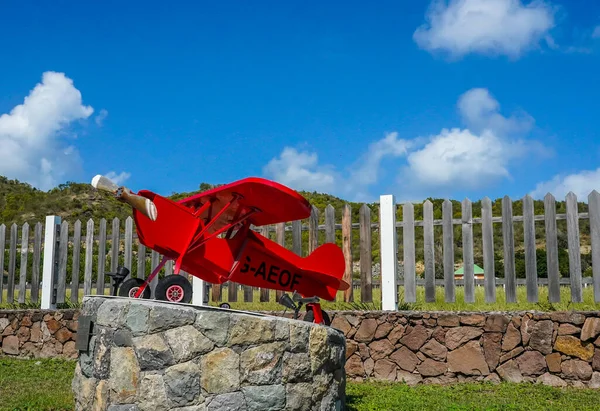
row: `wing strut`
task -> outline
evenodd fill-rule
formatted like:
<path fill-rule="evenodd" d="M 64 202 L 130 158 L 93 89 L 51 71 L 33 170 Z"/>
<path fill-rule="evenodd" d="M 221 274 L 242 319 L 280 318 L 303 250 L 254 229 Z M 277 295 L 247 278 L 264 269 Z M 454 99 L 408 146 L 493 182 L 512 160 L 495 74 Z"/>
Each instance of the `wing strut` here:
<path fill-rule="evenodd" d="M 234 197 L 205 224 L 198 218 L 199 224 L 193 229 L 185 248 L 180 254 L 176 261 L 174 269 L 175 274 L 179 274 L 182 261 L 186 254 L 195 250 L 213 238 L 225 231 L 230 235 L 232 230 L 238 225 L 242 223 L 248 218 L 260 210 L 255 207 L 242 214 L 241 208 L 238 208 L 233 221 L 225 225 L 208 236 L 203 237 L 208 230 L 219 218 L 223 213 L 239 200 L 242 196 L 234 192 Z M 206 202 L 194 214 L 198 216 L 213 203 L 211 202 Z"/>
<path fill-rule="evenodd" d="M 134 296 L 134 298 L 139 298 L 140 296 L 148 285 L 164 266 L 169 259 L 169 258 L 165 257 L 164 256 L 162 260 L 158 265 L 155 269 L 154 269 L 150 275 L 139 288 L 136 292 Z"/>
<path fill-rule="evenodd" d="M 238 218 L 238 219 L 227 224 L 203 239 L 200 239 L 200 241 L 189 248 L 188 253 L 196 249 L 205 243 L 209 240 L 227 230 L 245 221 L 249 217 L 260 210 L 253 208 L 242 216 Z"/>

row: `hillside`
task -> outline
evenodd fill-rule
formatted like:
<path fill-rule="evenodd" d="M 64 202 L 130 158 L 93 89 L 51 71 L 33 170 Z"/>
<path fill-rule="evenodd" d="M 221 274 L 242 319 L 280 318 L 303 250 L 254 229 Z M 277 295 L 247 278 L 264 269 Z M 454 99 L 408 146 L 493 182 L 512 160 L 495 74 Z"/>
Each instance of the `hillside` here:
<path fill-rule="evenodd" d="M 27 222 L 31 225 L 44 220 L 46 215 L 57 215 L 68 221 L 80 220 L 84 222 L 91 218 L 97 221 L 103 217 L 109 221 L 116 217 L 123 220 L 131 215 L 130 208 L 112 198 L 109 194 L 95 190 L 89 183 L 68 182 L 46 192 L 35 189 L 28 184 L 0 176 L 0 224 L 10 225 L 14 223 L 20 225 Z M 330 204 L 335 208 L 336 223 L 341 223 L 342 210 L 345 204 L 350 204 L 352 211 L 352 222 L 359 223 L 359 210 L 362 204 L 349 202 L 329 194 L 300 191 L 319 211 L 319 221 L 323 224 L 325 207 Z M 561 273 L 568 273 L 567 232 L 565 220 L 559 220 L 557 224 L 559 239 Z M 524 277 L 523 235 L 522 223 L 514 223 L 514 229 L 518 277 Z M 589 225 L 587 220 L 580 220 L 580 226 L 582 249 L 582 269 L 589 272 L 591 262 L 587 250 L 589 246 Z M 538 264 L 541 277 L 545 266 L 545 237 L 543 221 L 536 221 L 536 241 L 538 249 Z M 501 224 L 494 224 L 494 234 L 496 257 L 496 272 L 499 277 L 503 277 L 502 235 Z M 442 226 L 434 226 L 435 246 L 436 276 L 442 278 Z M 475 224 L 473 228 L 475 251 L 474 249 L 475 264 L 483 265 L 481 225 Z M 418 272 L 423 270 L 423 227 L 415 227 L 415 234 Z M 454 228 L 455 248 L 455 260 L 458 264 L 462 259 L 461 226 L 457 224 Z M 173 193 L 169 197 L 175 200 L 215 187 L 207 183 L 202 183 L 197 190 L 183 193 Z M 372 246 L 373 262 L 379 262 L 379 237 L 375 231 L 372 234 Z M 353 230 L 353 256 L 356 262 L 359 258 L 359 230 Z M 434 219 L 442 219 L 442 199 L 431 199 L 434 207 Z M 497 199 L 492 202 L 494 216 L 502 216 L 502 199 Z M 452 199 L 454 218 L 461 218 L 461 202 Z M 378 222 L 378 203 L 368 204 L 371 209 L 371 222 Z M 522 215 L 522 200 L 514 200 L 513 205 L 513 215 Z M 481 217 L 481 201 L 474 201 L 473 206 L 473 217 Z M 415 220 L 423 219 L 423 204 L 415 204 Z M 534 201 L 535 214 L 544 214 L 543 201 Z M 556 201 L 557 213 L 566 213 L 566 205 L 564 201 Z M 398 230 L 399 256 L 402 257 L 402 230 Z M 336 242 L 341 246 L 342 239 L 341 230 L 336 231 Z M 578 207 L 580 212 L 587 212 L 587 205 L 581 202 Z M 306 248 L 308 233 L 303 231 L 304 248 Z M 402 221 L 402 210 L 399 206 L 397 220 Z M 286 245 L 291 248 L 291 236 L 286 236 Z M 319 233 L 319 243 L 324 242 L 324 232 Z"/>
<path fill-rule="evenodd" d="M 0 224 L 10 225 L 14 223 L 19 225 L 27 222 L 31 225 L 44 220 L 46 215 L 57 215 L 70 221 L 106 218 L 110 220 L 116 217 L 124 219 L 131 215 L 131 209 L 126 205 L 119 202 L 107 193 L 96 190 L 88 183 L 68 182 L 46 192 L 38 190 L 26 183 L 0 176 Z M 305 192 L 299 192 L 304 196 L 314 205 L 322 211 L 329 203 L 339 211 L 347 202 L 334 196 L 326 194 Z M 174 200 L 179 200 L 184 198 L 209 189 L 216 186 L 206 183 L 202 183 L 197 190 L 189 192 L 173 193 L 168 197 Z M 360 204 L 350 203 L 353 207 L 353 214 L 358 220 L 358 211 Z"/>

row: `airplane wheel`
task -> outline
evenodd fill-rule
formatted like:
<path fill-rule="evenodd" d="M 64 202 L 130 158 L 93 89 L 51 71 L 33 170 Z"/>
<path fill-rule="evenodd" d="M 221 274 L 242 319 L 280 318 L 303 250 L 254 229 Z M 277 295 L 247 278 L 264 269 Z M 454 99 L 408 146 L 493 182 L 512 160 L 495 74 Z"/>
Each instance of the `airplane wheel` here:
<path fill-rule="evenodd" d="M 173 274 L 175 275 L 168 275 L 158 282 L 155 291 L 156 299 L 165 301 L 187 303 L 191 302 L 192 298 L 192 285 L 186 278 L 181 275 Z"/>
<path fill-rule="evenodd" d="M 310 311 L 307 311 L 303 319 L 305 321 L 310 322 L 314 322 L 314 314 L 313 310 L 308 310 Z M 331 321 L 329 315 L 323 310 L 322 309 L 322 314 L 325 326 L 329 326 L 331 325 Z"/>
<path fill-rule="evenodd" d="M 120 287 L 118 292 L 119 296 L 125 297 L 134 298 L 135 294 L 139 289 L 144 282 L 144 280 L 137 278 L 130 278 L 122 283 Z M 141 298 L 146 299 L 151 299 L 151 290 L 149 286 L 147 286 L 142 293 Z"/>

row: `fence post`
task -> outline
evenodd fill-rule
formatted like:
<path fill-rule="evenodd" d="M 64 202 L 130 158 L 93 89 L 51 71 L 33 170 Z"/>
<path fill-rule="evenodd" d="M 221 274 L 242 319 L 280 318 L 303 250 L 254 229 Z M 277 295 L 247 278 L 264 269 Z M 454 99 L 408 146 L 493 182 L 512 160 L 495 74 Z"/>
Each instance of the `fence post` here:
<path fill-rule="evenodd" d="M 208 295 L 206 295 L 207 288 L 205 284 L 204 280 L 201 279 L 193 275 L 192 281 L 192 285 L 193 289 L 192 294 L 192 305 L 203 306 L 208 305 Z"/>
<path fill-rule="evenodd" d="M 393 311 L 397 310 L 398 306 L 397 273 L 397 268 L 398 264 L 397 257 L 396 211 L 396 203 L 393 195 L 380 195 L 380 226 L 381 268 L 381 284 L 382 310 Z"/>
<path fill-rule="evenodd" d="M 41 309 L 56 309 L 56 295 L 55 284 L 58 273 L 58 260 L 59 238 L 59 233 L 61 222 L 61 218 L 57 216 L 47 216 L 45 226 L 45 234 L 43 260 L 42 285 Z"/>

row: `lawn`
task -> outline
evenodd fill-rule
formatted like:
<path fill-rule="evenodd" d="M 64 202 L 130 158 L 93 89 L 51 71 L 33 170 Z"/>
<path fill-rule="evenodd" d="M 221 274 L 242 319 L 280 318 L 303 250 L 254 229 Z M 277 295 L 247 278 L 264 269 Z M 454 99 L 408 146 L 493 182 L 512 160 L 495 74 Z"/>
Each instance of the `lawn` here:
<path fill-rule="evenodd" d="M 47 410 L 60 411 L 73 409 L 73 396 L 70 386 L 74 370 L 75 362 L 55 359 L 23 360 L 0 357 L 0 411 L 20 411 Z"/>
<path fill-rule="evenodd" d="M 571 303 L 570 287 L 561 287 L 561 302 L 550 305 L 548 303 L 548 287 L 539 286 L 539 303 L 527 303 L 527 295 L 525 286 L 517 286 L 517 303 L 506 303 L 504 287 L 496 287 L 496 303 L 485 303 L 484 287 L 475 287 L 475 303 L 464 303 L 464 287 L 456 287 L 456 302 L 447 304 L 444 300 L 444 287 L 436 287 L 436 303 L 425 303 L 425 288 L 420 286 L 417 290 L 417 303 L 403 304 L 404 288 L 399 288 L 400 310 L 443 311 L 504 311 L 527 310 L 548 311 L 575 310 L 588 311 L 598 310 L 600 305 L 594 302 L 593 287 L 583 287 L 584 302 L 580 303 Z M 381 289 L 373 289 L 372 296 L 372 302 L 362 303 L 360 289 L 355 289 L 354 294 L 354 302 L 344 302 L 340 294 L 335 302 L 322 301 L 322 305 L 325 310 L 377 310 L 381 308 Z M 238 301 L 229 303 L 233 309 L 253 311 L 281 311 L 286 308 L 276 302 L 276 291 L 270 289 L 270 298 L 268 302 L 260 302 L 260 294 L 257 289 L 253 294 L 253 302 L 243 302 L 243 290 L 238 290 Z M 0 309 L 29 308 L 39 308 L 39 304 L 32 304 L 29 299 L 29 289 L 26 294 L 26 304 L 7 303 L 6 290 L 4 290 Z M 76 307 L 79 305 L 70 303 L 70 290 L 66 289 L 67 302 L 64 307 Z M 221 301 L 226 303 L 228 299 L 227 289 L 223 288 Z M 221 302 L 215 302 L 210 299 L 209 304 L 217 307 Z M 18 291 L 15 291 L 15 301 L 17 301 Z M 105 289 L 105 294 L 109 295 L 109 289 Z M 91 294 L 96 294 L 95 287 Z M 82 299 L 81 293 L 78 301 Z"/>
<path fill-rule="evenodd" d="M 347 391 L 347 398 L 350 410 L 357 411 L 414 410 L 442 411 L 475 410 L 525 410 L 529 411 L 562 410 L 598 410 L 600 402 L 600 391 L 589 389 L 562 389 L 549 387 L 537 384 L 515 384 L 503 383 L 495 386 L 491 383 L 469 384 L 459 384 L 444 387 L 428 385 L 420 385 L 413 388 L 402 384 L 376 383 L 348 384 Z"/>
<path fill-rule="evenodd" d="M 495 385 L 489 383 L 473 384 L 459 384 L 447 387 L 433 386 L 423 386 L 409 387 L 403 384 L 367 382 L 369 383 L 347 383 L 347 398 L 349 411 L 422 410 L 559 410 L 598 410 L 600 401 L 600 391 L 587 389 L 562 389 L 530 384 L 519 385 L 506 383 Z M 32 410 L 47 411 L 73 410 L 73 398 L 70 386 L 75 362 L 55 359 L 25 360 L 0 358 L 0 411 Z"/>

